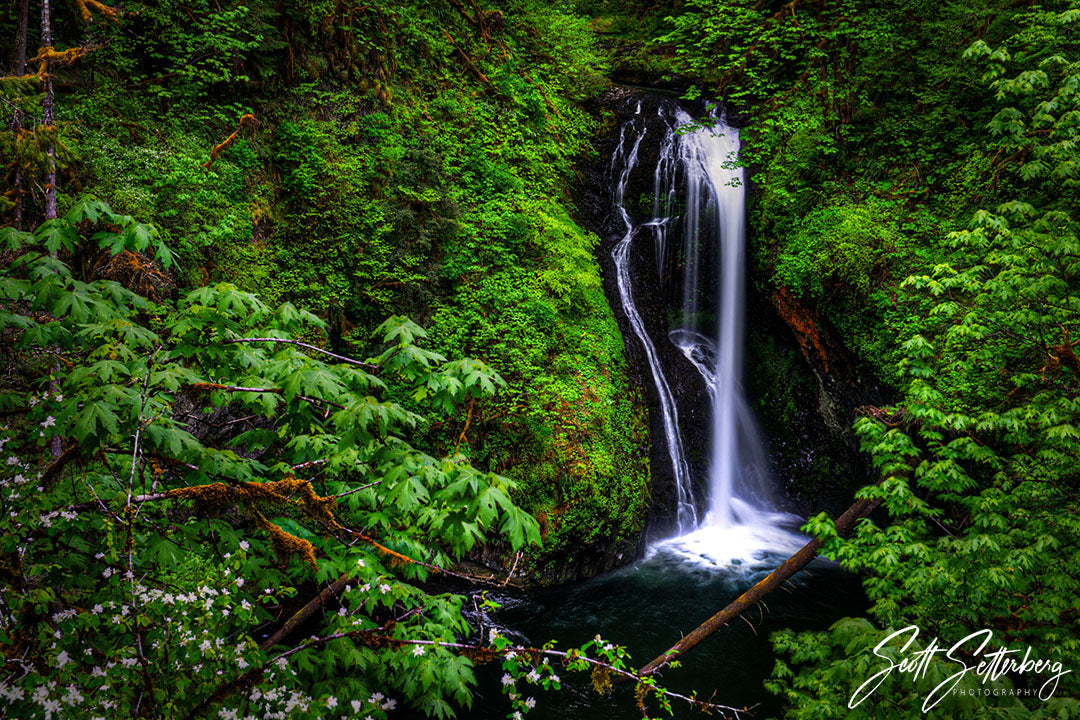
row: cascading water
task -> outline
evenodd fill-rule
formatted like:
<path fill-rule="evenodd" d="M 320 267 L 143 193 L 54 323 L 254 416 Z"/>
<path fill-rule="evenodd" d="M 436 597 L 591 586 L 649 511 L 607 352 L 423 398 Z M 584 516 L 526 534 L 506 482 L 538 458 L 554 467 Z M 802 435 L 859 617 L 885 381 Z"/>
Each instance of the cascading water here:
<path fill-rule="evenodd" d="M 658 393 L 665 437 L 676 480 L 678 535 L 653 548 L 721 564 L 741 564 L 769 552 L 782 552 L 800 543 L 800 537 L 782 528 L 793 523 L 793 516 L 777 512 L 767 486 L 767 461 L 740 381 L 743 357 L 744 187 L 743 169 L 737 165 L 739 133 L 716 115 L 702 126 L 681 108 L 659 105 L 663 131 L 653 181 L 652 219 L 635 224 L 623 201 L 627 186 L 638 163 L 639 149 L 650 125 L 641 115 L 640 102 L 634 117 L 622 126 L 619 144 L 612 159 L 612 175 L 618 177 L 615 187 L 615 210 L 627 229 L 613 252 L 621 302 L 635 335 L 643 346 Z M 647 333 L 635 303 L 629 266 L 631 244 L 650 235 L 655 245 L 658 275 L 663 283 L 674 229 L 681 228 L 682 250 L 679 326 L 668 337 L 700 372 L 710 393 L 711 409 L 707 510 L 700 517 L 695 507 L 691 476 L 675 401 L 653 341 Z M 709 261 L 715 268 L 716 298 L 707 297 Z M 706 320 L 715 317 L 712 328 Z"/>
<path fill-rule="evenodd" d="M 632 329 L 644 348 L 649 367 L 660 398 L 662 420 L 668 452 L 675 475 L 677 495 L 677 524 L 680 532 L 685 532 L 697 525 L 697 513 L 694 502 L 689 468 L 687 463 L 681 435 L 678 428 L 678 415 L 675 402 L 652 341 L 645 330 L 644 323 L 635 305 L 629 270 L 629 253 L 631 242 L 637 230 L 625 206 L 625 190 L 631 173 L 637 165 L 640 145 L 645 135 L 644 126 L 636 135 L 628 151 L 626 145 L 628 125 L 623 125 L 620 135 L 620 139 L 612 160 L 612 173 L 621 166 L 614 193 L 614 206 L 625 227 L 625 234 L 612 252 L 617 271 L 617 283 L 621 303 Z M 640 115 L 641 106 L 639 102 L 636 114 Z"/>

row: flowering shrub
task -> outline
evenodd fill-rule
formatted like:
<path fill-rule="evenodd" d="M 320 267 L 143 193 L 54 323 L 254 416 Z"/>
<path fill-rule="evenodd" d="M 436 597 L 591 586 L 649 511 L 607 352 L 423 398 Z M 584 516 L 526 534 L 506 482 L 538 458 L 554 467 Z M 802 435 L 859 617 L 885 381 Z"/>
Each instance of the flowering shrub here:
<path fill-rule="evenodd" d="M 402 698 L 436 717 L 450 713 L 449 701 L 468 704 L 472 661 L 438 645 L 403 647 L 396 640 L 452 641 L 468 634 L 459 595 L 430 595 L 416 585 L 491 534 L 501 534 L 514 548 L 539 540 L 536 521 L 509 501 L 510 480 L 474 469 L 460 457 L 434 457 L 412 447 L 407 437 L 423 419 L 395 401 L 406 392 L 413 406 L 446 415 L 461 400 L 494 392 L 501 379 L 478 360 L 448 361 L 418 345 L 424 333 L 411 322 L 393 317 L 378 330 L 383 352 L 363 363 L 298 340 L 318 333 L 322 321 L 287 304 L 274 310 L 230 285 L 200 288 L 173 302 L 161 301 L 152 282 L 143 296 L 114 281 L 93 278 L 103 250 L 106 259 L 152 252 L 165 267 L 173 260 L 152 228 L 117 215 L 101 202 L 86 200 L 33 234 L 4 230 L 10 261 L 1 278 L 4 336 L 13 368 L 0 397 L 7 421 L 3 431 L 0 610 L 6 663 L 0 681 L 6 715 L 16 717 L 382 717 Z M 133 271 L 124 284 L 138 287 L 145 276 Z M 145 260 L 137 268 L 165 277 Z"/>

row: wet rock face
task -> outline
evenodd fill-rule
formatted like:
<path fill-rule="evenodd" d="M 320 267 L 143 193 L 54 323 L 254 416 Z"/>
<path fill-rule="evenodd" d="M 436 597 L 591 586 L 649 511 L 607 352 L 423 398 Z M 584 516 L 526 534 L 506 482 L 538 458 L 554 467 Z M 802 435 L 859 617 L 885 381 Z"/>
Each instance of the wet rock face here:
<path fill-rule="evenodd" d="M 852 431 L 858 405 L 881 405 L 883 394 L 874 381 L 856 364 L 850 352 L 840 342 L 833 329 L 811 308 L 800 304 L 781 310 L 777 307 L 777 288 L 759 287 L 747 296 L 746 389 L 766 440 L 774 478 L 788 497 L 789 509 L 806 517 L 824 510 L 836 516 L 851 504 L 853 491 L 869 481 L 869 467 Z M 812 337 L 815 333 L 830 362 L 828 370 L 815 362 L 817 356 Z"/>
<path fill-rule="evenodd" d="M 617 86 L 600 98 L 599 110 L 611 126 L 595 143 L 599 159 L 581 169 L 583 179 L 578 203 L 584 225 L 602 238 L 597 251 L 603 273 L 605 290 L 624 338 L 633 383 L 643 388 L 650 411 L 652 502 L 649 535 L 665 535 L 674 528 L 677 503 L 674 475 L 665 442 L 659 399 L 644 352 L 632 330 L 620 302 L 612 251 L 623 236 L 626 228 L 613 210 L 612 192 L 621 167 L 612 167 L 611 159 L 618 143 L 621 125 L 636 116 L 646 129 L 638 150 L 638 162 L 629 177 L 624 196 L 625 207 L 635 223 L 647 221 L 653 214 L 654 177 L 663 139 L 670 122 L 659 115 L 661 106 L 674 107 L 674 99 Z M 680 311 L 679 282 L 683 261 L 678 227 L 672 229 L 662 273 L 658 267 L 655 239 L 644 232 L 635 237 L 630 254 L 630 272 L 635 303 L 665 371 L 676 405 L 685 449 L 692 477 L 701 479 L 707 476 L 710 398 L 700 373 L 668 339 L 668 332 L 677 325 Z M 711 296 L 715 294 L 715 282 L 709 273 L 701 291 Z M 705 487 L 695 488 L 700 505 L 704 503 Z"/>

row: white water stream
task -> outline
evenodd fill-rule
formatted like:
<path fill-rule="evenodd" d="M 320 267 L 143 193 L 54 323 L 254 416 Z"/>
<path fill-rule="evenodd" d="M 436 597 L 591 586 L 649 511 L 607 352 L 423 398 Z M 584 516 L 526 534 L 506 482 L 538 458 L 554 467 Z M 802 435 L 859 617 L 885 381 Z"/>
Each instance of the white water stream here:
<path fill-rule="evenodd" d="M 798 518 L 777 510 L 769 489 L 768 462 L 742 387 L 744 294 L 745 194 L 743 169 L 738 165 L 739 133 L 719 117 L 693 131 L 695 120 L 680 108 L 660 104 L 660 124 L 664 129 L 654 173 L 652 219 L 635 224 L 625 205 L 626 188 L 639 162 L 639 149 L 649 130 L 638 103 L 636 116 L 623 125 L 610 170 L 615 181 L 614 206 L 626 230 L 613 252 L 621 304 L 644 351 L 659 395 L 665 442 L 674 471 L 677 495 L 677 535 L 654 545 L 650 551 L 670 553 L 710 565 L 752 565 L 768 554 L 786 553 L 801 545 L 806 539 L 784 528 L 797 524 Z M 645 327 L 635 302 L 629 266 L 631 245 L 652 239 L 662 283 L 675 228 L 681 229 L 681 325 L 670 332 L 669 339 L 700 371 L 710 395 L 711 405 L 708 457 L 708 499 L 704 513 L 699 513 L 694 501 L 693 482 L 674 397 L 655 346 Z M 715 283 L 704 282 L 711 260 Z M 706 289 L 716 285 L 716 298 L 706 297 Z"/>

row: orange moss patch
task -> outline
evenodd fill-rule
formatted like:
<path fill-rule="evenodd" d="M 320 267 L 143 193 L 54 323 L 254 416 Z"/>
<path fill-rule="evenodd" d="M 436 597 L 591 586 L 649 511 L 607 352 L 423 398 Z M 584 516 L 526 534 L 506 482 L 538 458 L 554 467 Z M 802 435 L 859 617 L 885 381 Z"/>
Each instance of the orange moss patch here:
<path fill-rule="evenodd" d="M 317 563 L 315 557 L 315 548 L 310 542 L 285 531 L 279 526 L 271 522 L 260 513 L 256 517 L 259 527 L 267 533 L 270 538 L 272 546 L 279 561 L 283 563 L 295 556 L 299 557 L 310 566 L 313 570 L 317 570 Z"/>
<path fill-rule="evenodd" d="M 287 508 L 295 509 L 320 522 L 327 530 L 344 530 L 332 513 L 337 503 L 333 497 L 321 497 L 315 493 L 309 482 L 293 477 L 287 477 L 282 480 L 262 483 L 248 482 L 228 484 L 222 482 L 170 490 L 165 495 L 170 498 L 191 500 L 203 510 L 212 512 L 239 505 L 251 509 L 260 528 L 267 532 L 280 561 L 296 555 L 316 569 L 315 547 L 310 542 L 292 535 L 267 519 L 258 508 L 264 507 Z"/>
<path fill-rule="evenodd" d="M 269 504 L 275 506 L 296 508 L 325 524 L 330 529 L 342 529 L 332 513 L 337 501 L 332 497 L 319 497 L 308 482 L 291 476 L 278 481 L 266 482 L 215 483 L 171 490 L 167 492 L 168 497 L 193 500 L 198 504 L 210 508 L 220 508 L 239 504 L 252 506 Z"/>
<path fill-rule="evenodd" d="M 1041 377 L 1045 380 L 1047 374 L 1058 372 L 1063 364 L 1072 368 L 1075 372 L 1080 373 L 1080 361 L 1073 348 L 1080 344 L 1080 339 L 1071 341 L 1069 330 L 1061 325 L 1062 335 L 1062 344 L 1050 346 L 1046 352 L 1048 359 L 1046 363 L 1040 370 Z"/>
<path fill-rule="evenodd" d="M 85 55 L 87 51 L 85 47 L 75 47 L 62 51 L 58 51 L 51 46 L 47 46 L 40 49 L 35 57 L 31 58 L 27 63 L 39 63 L 39 72 L 44 73 L 47 66 L 61 66 L 70 64 L 74 62 Z"/>
<path fill-rule="evenodd" d="M 781 285 L 774 290 L 774 302 L 781 317 L 794 333 L 804 356 L 813 364 L 823 368 L 825 373 L 829 374 L 829 358 L 816 312 L 796 297 L 785 287 Z"/>
<path fill-rule="evenodd" d="M 197 382 L 189 385 L 188 388 L 196 392 L 209 392 L 215 390 L 221 390 L 228 389 L 228 386 L 222 384 Z"/>
<path fill-rule="evenodd" d="M 114 22 L 119 22 L 117 15 L 118 11 L 114 8 L 107 6 L 96 0 L 76 0 L 83 22 L 90 22 L 92 18 L 92 12 L 97 12 L 103 17 Z"/>
<path fill-rule="evenodd" d="M 168 279 L 157 267 L 153 261 L 141 255 L 125 250 L 116 255 L 106 253 L 101 256 L 93 269 L 94 275 L 117 282 L 136 293 L 155 301 L 159 300 L 163 291 L 168 284 Z"/>
<path fill-rule="evenodd" d="M 257 125 L 257 121 L 253 114 L 248 113 L 243 115 L 240 120 L 236 130 L 227 137 L 220 143 L 212 148 L 210 158 L 207 162 L 201 165 L 205 170 L 209 171 L 219 154 L 235 142 L 242 129 L 249 128 L 253 128 Z"/>

